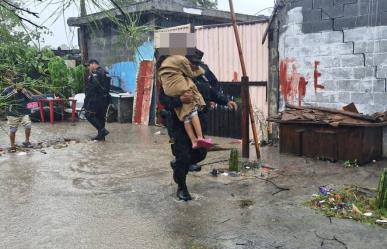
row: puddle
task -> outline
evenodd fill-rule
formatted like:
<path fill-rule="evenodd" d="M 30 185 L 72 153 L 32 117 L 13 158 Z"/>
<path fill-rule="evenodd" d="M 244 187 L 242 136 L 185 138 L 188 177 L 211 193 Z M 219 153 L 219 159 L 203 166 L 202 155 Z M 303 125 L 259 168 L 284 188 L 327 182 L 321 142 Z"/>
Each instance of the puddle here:
<path fill-rule="evenodd" d="M 99 193 L 116 193 L 129 192 L 133 192 L 133 190 L 130 184 L 129 183 L 125 183 L 122 178 L 108 177 L 98 177 L 90 179 L 82 178 L 77 178 L 73 180 L 73 186 L 78 189 L 87 190 L 94 191 L 92 192 Z"/>

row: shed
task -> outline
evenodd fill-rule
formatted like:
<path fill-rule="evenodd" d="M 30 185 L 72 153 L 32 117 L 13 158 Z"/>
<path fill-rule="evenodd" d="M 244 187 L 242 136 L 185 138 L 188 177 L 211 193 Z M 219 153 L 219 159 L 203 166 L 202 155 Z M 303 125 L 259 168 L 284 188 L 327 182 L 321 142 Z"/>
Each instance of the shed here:
<path fill-rule="evenodd" d="M 117 9 L 113 9 L 106 13 L 96 13 L 83 17 L 69 18 L 67 23 L 71 26 L 82 27 L 87 30 L 86 38 L 87 50 L 89 57 L 99 60 L 102 66 L 108 68 L 114 79 L 117 86 L 121 86 L 125 90 L 134 93 L 136 87 L 135 82 L 138 66 L 142 60 L 153 60 L 154 49 L 153 42 L 153 32 L 143 36 L 143 43 L 134 52 L 122 45 L 117 28 L 108 18 L 108 16 L 115 16 L 120 17 L 120 13 Z M 226 23 L 230 21 L 230 12 L 213 9 L 205 9 L 194 6 L 191 1 L 183 0 L 148 0 L 126 5 L 123 9 L 127 13 L 138 17 L 138 25 L 149 25 L 157 29 L 177 26 L 189 23 L 192 25 L 205 25 L 222 23 Z M 237 14 L 237 21 L 244 22 L 267 19 L 263 16 L 256 16 Z M 104 25 L 102 29 L 92 30 L 92 22 L 98 22 Z M 84 49 L 80 46 L 82 51 Z"/>

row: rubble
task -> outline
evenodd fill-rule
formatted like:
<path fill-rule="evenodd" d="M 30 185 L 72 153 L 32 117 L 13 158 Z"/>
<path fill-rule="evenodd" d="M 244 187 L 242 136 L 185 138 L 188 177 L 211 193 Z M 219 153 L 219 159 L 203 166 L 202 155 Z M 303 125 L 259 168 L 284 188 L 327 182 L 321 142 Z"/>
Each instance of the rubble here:
<path fill-rule="evenodd" d="M 269 121 L 280 122 L 287 122 L 300 121 L 317 123 L 324 124 L 328 124 L 332 126 L 336 127 L 340 125 L 364 125 L 364 126 L 387 122 L 387 112 L 381 113 L 376 113 L 372 115 L 365 115 L 350 111 L 331 109 L 332 108 L 314 107 L 298 107 L 291 105 L 286 105 L 287 109 L 285 110 L 276 117 L 273 118 Z M 353 111 L 357 110 L 353 104 Z"/>
<path fill-rule="evenodd" d="M 62 138 L 64 139 L 60 139 L 46 140 L 35 143 L 32 144 L 31 148 L 27 148 L 21 145 L 20 146 L 16 146 L 16 151 L 18 156 L 22 156 L 26 155 L 30 152 L 37 151 L 43 154 L 47 154 L 47 151 L 43 149 L 48 148 L 59 149 L 63 149 L 69 146 L 70 145 L 74 145 L 80 143 L 80 139 L 70 138 Z M 6 153 L 5 150 L 0 149 L 0 156 Z"/>

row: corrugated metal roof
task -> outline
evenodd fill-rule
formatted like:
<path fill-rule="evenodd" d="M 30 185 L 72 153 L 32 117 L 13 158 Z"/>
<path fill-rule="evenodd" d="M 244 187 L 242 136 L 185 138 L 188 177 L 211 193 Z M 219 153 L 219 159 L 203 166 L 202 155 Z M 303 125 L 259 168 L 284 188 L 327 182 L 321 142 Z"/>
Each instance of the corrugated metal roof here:
<path fill-rule="evenodd" d="M 188 24 L 184 25 L 178 26 L 167 28 L 157 30 L 154 32 L 155 34 L 160 33 L 191 33 L 193 30 L 193 26 L 191 24 Z"/>
<path fill-rule="evenodd" d="M 223 23 L 221 24 L 214 24 L 198 26 L 195 26 L 195 29 L 206 29 L 210 28 L 223 27 L 231 26 L 234 24 L 230 23 Z M 269 19 L 270 18 L 264 18 L 261 20 L 257 20 L 246 22 L 238 22 L 237 25 L 245 25 L 261 23 L 267 23 Z"/>

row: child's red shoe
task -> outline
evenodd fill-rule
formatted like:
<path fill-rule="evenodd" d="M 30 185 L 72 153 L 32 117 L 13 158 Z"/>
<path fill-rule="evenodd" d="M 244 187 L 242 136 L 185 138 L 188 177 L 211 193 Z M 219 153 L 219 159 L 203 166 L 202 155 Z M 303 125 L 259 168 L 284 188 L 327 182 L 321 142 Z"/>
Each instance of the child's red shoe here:
<path fill-rule="evenodd" d="M 198 147 L 208 149 L 212 148 L 214 145 L 214 144 L 211 139 L 198 139 L 197 143 Z"/>

